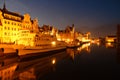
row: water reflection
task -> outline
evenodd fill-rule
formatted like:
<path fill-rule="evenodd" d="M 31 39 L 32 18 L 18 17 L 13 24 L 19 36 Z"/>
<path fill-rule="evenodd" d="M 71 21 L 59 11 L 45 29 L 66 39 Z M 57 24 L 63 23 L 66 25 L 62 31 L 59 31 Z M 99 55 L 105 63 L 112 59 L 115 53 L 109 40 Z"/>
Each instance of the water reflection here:
<path fill-rule="evenodd" d="M 73 61 L 75 57 L 75 55 L 80 54 L 81 54 L 81 51 L 85 51 L 89 53 L 90 53 L 90 45 L 92 44 L 89 43 L 85 43 L 87 44 L 83 44 L 82 46 L 75 48 L 67 48 L 67 54 L 69 54 L 69 56 L 70 56 Z"/>
<path fill-rule="evenodd" d="M 80 47 L 76 49 L 79 50 L 81 52 L 83 50 L 84 50 L 90 53 L 90 47 L 91 43 L 88 43 L 84 44 Z"/>
<path fill-rule="evenodd" d="M 17 57 L 13 58 L 9 58 L 0 60 L 0 80 L 13 80 L 14 73 L 16 69 L 16 68 L 18 65 L 17 61 L 18 63 L 17 58 Z"/>
<path fill-rule="evenodd" d="M 95 43 L 93 43 L 98 45 L 96 46 L 105 46 L 107 48 L 115 48 L 116 47 L 116 43 L 112 42 L 99 42 L 101 41 Z"/>
<path fill-rule="evenodd" d="M 115 46 L 116 48 L 115 43 L 112 43 L 109 42 L 105 43 L 106 48 L 115 48 Z"/>
<path fill-rule="evenodd" d="M 58 53 L 48 56 L 46 56 L 41 58 L 33 59 L 35 60 L 31 59 L 26 61 L 27 60 L 21 60 L 20 62 L 18 57 L 6 58 L 2 59 L 0 58 L 1 59 L 0 62 L 0 80 L 38 80 L 42 77 L 51 72 L 56 71 L 56 64 L 60 61 L 64 59 L 69 58 L 69 57 L 72 58 L 73 61 L 75 57 L 75 55 L 81 54 L 81 51 L 85 51 L 90 52 L 90 43 L 88 43 L 81 46 L 82 47 L 74 48 L 69 48 L 65 51 Z"/>
<path fill-rule="evenodd" d="M 118 43 L 116 49 L 117 49 L 117 53 L 116 60 L 117 58 L 117 63 L 120 64 L 120 45 Z"/>
<path fill-rule="evenodd" d="M 0 57 L 0 80 L 37 80 L 41 77 L 50 72 L 55 70 L 56 63 L 64 58 L 68 57 L 66 53 L 65 55 L 66 51 L 62 51 L 64 52 L 59 53 L 49 56 L 48 56 L 41 58 L 36 59 L 27 61 L 18 62 L 19 58 L 17 57 L 7 58 L 1 59 Z"/>

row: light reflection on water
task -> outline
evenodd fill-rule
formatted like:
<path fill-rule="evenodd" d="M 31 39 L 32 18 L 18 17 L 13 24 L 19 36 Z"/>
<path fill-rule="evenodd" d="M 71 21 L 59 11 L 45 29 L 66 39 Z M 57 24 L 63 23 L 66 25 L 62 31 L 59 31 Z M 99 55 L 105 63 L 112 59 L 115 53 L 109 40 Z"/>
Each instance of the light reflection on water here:
<path fill-rule="evenodd" d="M 37 80 L 41 79 L 48 80 L 59 80 L 80 78 L 80 79 L 84 78 L 85 79 L 89 78 L 93 78 L 93 75 L 97 75 L 95 77 L 104 77 L 111 78 L 107 76 L 108 73 L 111 77 L 113 72 L 115 72 L 113 73 L 119 72 L 120 64 L 120 46 L 113 44 L 107 44 L 107 43 L 103 45 L 99 44 L 98 46 L 94 44 L 87 43 L 87 44 L 82 45 L 81 47 L 75 48 L 69 48 L 65 51 L 59 53 L 53 54 L 55 55 L 47 56 L 42 58 L 38 58 L 33 60 L 18 62 L 18 58 L 14 58 L 0 59 L 0 80 Z M 114 68 L 116 69 L 112 70 L 110 70 Z M 80 76 L 81 74 L 81 77 L 78 77 L 78 75 Z M 71 60 L 72 58 L 72 62 Z M 95 78 L 97 79 L 99 78 Z M 64 76 L 65 75 L 67 76 Z M 74 76 L 76 77 L 73 77 Z"/>

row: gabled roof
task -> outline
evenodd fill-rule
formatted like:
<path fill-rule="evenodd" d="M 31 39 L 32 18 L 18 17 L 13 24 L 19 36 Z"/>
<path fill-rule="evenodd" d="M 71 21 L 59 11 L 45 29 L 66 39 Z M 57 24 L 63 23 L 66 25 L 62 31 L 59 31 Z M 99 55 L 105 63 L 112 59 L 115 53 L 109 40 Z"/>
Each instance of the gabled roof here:
<path fill-rule="evenodd" d="M 6 7 L 5 3 L 4 1 L 3 9 L 0 9 L 4 15 L 4 13 L 5 13 L 19 17 L 21 17 L 23 20 L 23 16 L 17 13 L 13 12 L 7 10 Z M 3 17 L 4 17 L 4 16 L 3 15 Z"/>
<path fill-rule="evenodd" d="M 16 16 L 23 18 L 23 16 L 17 13 L 9 11 L 6 9 L 2 9 L 0 10 L 4 13 L 3 14 L 5 13 Z"/>

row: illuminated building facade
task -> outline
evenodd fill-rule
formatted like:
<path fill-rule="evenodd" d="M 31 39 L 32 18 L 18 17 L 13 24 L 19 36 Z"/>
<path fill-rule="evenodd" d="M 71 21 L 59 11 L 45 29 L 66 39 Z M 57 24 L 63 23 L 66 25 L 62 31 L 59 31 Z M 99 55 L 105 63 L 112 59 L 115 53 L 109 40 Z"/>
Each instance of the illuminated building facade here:
<path fill-rule="evenodd" d="M 75 29 L 74 24 L 71 28 L 71 26 L 67 26 L 65 30 L 59 30 L 58 32 L 57 39 L 61 41 L 64 41 L 68 43 L 73 41 L 74 38 L 75 40 Z"/>
<path fill-rule="evenodd" d="M 4 3 L 3 9 L 0 9 L 0 43 L 13 43 L 19 45 L 32 46 L 37 45 L 41 45 L 39 44 L 40 42 L 38 44 L 34 44 L 36 40 L 36 42 L 41 39 L 41 40 L 45 40 L 46 37 L 46 41 L 48 37 L 49 38 L 54 39 L 52 37 L 55 37 L 54 40 L 55 40 L 56 37 L 57 39 L 57 40 L 62 41 L 64 41 L 68 43 L 72 42 L 77 39 L 77 40 L 82 41 L 82 39 L 83 39 L 87 38 L 88 41 L 88 36 L 86 33 L 87 36 L 85 37 L 81 33 L 75 32 L 75 29 L 74 24 L 71 26 L 67 26 L 65 30 L 60 31 L 55 28 L 53 26 L 45 25 L 41 26 L 43 27 L 39 27 L 38 20 L 39 19 L 35 19 L 31 20 L 31 18 L 29 14 L 28 13 L 23 15 L 22 15 L 18 13 L 12 12 L 7 10 L 5 5 Z"/>
<path fill-rule="evenodd" d="M 88 32 L 84 34 L 83 33 L 82 42 L 90 42 L 91 41 L 90 38 L 91 33 L 89 32 Z"/>
<path fill-rule="evenodd" d="M 116 36 L 107 36 L 105 39 L 106 42 L 115 42 L 116 40 Z"/>
<path fill-rule="evenodd" d="M 43 25 L 43 26 L 39 28 L 39 32 L 41 32 L 43 34 L 51 35 L 52 36 L 56 36 L 58 31 L 55 27 L 47 25 Z"/>
<path fill-rule="evenodd" d="M 17 40 L 18 40 L 19 35 L 22 35 L 20 34 L 19 34 L 21 30 L 29 30 L 33 32 L 37 32 L 39 31 L 38 28 L 38 21 L 37 19 L 31 20 L 30 15 L 28 14 L 21 15 L 18 13 L 12 12 L 7 10 L 5 5 L 4 3 L 3 9 L 0 9 L 0 43 L 15 43 L 16 41 Z"/>

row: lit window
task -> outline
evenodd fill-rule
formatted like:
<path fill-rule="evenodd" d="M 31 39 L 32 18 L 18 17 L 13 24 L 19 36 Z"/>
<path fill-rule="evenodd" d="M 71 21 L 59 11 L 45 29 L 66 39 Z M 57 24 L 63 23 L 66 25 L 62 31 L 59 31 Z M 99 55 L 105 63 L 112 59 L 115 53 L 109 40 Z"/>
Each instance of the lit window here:
<path fill-rule="evenodd" d="M 10 36 L 10 33 L 8 33 L 8 36 Z"/>
<path fill-rule="evenodd" d="M 6 27 L 3 28 L 6 29 Z"/>
<path fill-rule="evenodd" d="M 10 30 L 9 26 L 8 29 L 9 30 Z"/>
<path fill-rule="evenodd" d="M 6 31 L 4 34 L 7 35 Z"/>
<path fill-rule="evenodd" d="M 5 20 L 5 25 L 7 23 Z"/>

